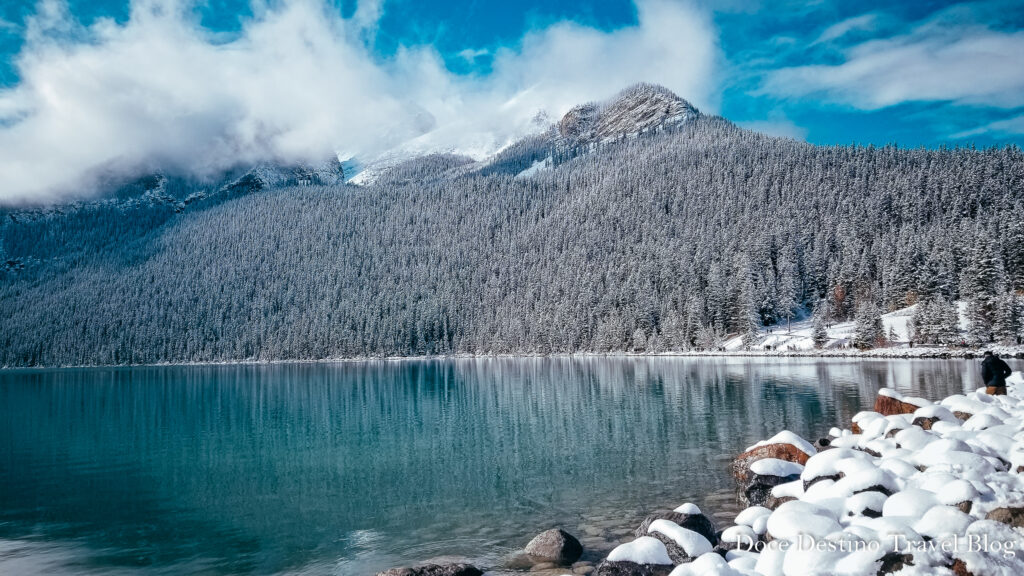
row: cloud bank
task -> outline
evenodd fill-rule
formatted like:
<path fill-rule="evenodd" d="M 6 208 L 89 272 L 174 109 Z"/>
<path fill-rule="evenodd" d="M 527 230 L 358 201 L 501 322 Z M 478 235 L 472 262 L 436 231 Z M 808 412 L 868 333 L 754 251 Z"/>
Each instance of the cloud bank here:
<path fill-rule="evenodd" d="M 430 47 L 404 47 L 384 61 L 370 51 L 375 23 L 384 9 L 379 1 L 364 2 L 347 21 L 319 0 L 290 0 L 275 8 L 261 10 L 228 42 L 197 25 L 188 5 L 176 0 L 135 0 L 127 23 L 101 20 L 86 29 L 72 19 L 61 0 L 43 0 L 35 16 L 26 24 L 26 44 L 16 63 L 22 81 L 0 94 L 0 203 L 49 202 L 88 194 L 98 180 L 108 175 L 162 169 L 207 177 L 236 165 L 261 161 L 310 161 L 332 153 L 371 158 L 397 148 L 487 154 L 534 128 L 532 120 L 541 109 L 554 118 L 578 103 L 610 96 L 628 84 L 640 81 L 659 82 L 705 109 L 717 110 L 715 69 L 720 58 L 717 37 L 709 15 L 691 5 L 652 0 L 638 2 L 638 24 L 608 32 L 565 21 L 528 33 L 517 47 L 495 49 L 491 74 L 461 77 L 447 70 L 440 55 Z"/>
<path fill-rule="evenodd" d="M 957 105 L 986 106 L 1007 109 L 1024 106 L 1024 66 L 1019 65 L 1024 49 L 1024 32 L 998 30 L 977 21 L 969 8 L 957 7 L 939 13 L 912 26 L 904 33 L 886 38 L 868 40 L 843 49 L 840 63 L 791 67 L 771 71 L 763 85 L 768 94 L 786 97 L 814 96 L 862 110 L 875 110 L 907 102 L 949 102 Z M 846 21 L 826 30 L 819 41 L 838 40 L 852 29 L 869 29 L 875 19 L 871 14 Z"/>

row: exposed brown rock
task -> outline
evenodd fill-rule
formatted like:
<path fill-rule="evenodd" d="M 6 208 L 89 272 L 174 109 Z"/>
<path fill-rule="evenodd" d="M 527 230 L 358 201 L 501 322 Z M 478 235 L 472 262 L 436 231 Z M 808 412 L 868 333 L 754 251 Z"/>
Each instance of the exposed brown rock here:
<path fill-rule="evenodd" d="M 953 414 L 959 419 L 965 421 L 973 417 L 973 414 L 965 412 L 959 411 L 954 411 Z"/>
<path fill-rule="evenodd" d="M 885 416 L 904 414 L 913 414 L 919 407 L 914 405 L 885 395 L 879 394 L 876 399 L 873 410 Z"/>
<path fill-rule="evenodd" d="M 996 521 L 1018 528 L 1024 527 L 1024 507 L 1002 507 L 991 510 L 985 518 Z"/>
<path fill-rule="evenodd" d="M 953 563 L 950 568 L 956 576 L 974 576 L 974 574 L 968 570 L 965 562 L 959 559 L 955 559 Z"/>
<path fill-rule="evenodd" d="M 770 496 L 764 501 L 763 505 L 767 508 L 774 510 L 783 504 L 790 501 L 796 500 L 796 498 L 790 496 L 778 497 L 774 496 Z"/>
<path fill-rule="evenodd" d="M 878 576 L 882 576 L 886 574 L 897 572 L 908 566 L 913 566 L 913 556 L 910 554 L 899 554 L 895 552 L 891 552 L 884 555 L 881 559 L 881 565 L 877 573 Z"/>
<path fill-rule="evenodd" d="M 733 474 L 738 483 L 743 486 L 749 485 L 752 475 L 750 467 L 755 461 L 767 458 L 774 458 L 804 465 L 810 456 L 791 444 L 779 443 L 781 444 L 769 444 L 756 447 L 736 457 L 733 463 Z"/>
<path fill-rule="evenodd" d="M 912 425 L 919 426 L 925 430 L 931 430 L 933 424 L 939 421 L 939 418 L 935 417 L 926 418 L 924 417 L 918 417 L 913 420 Z"/>

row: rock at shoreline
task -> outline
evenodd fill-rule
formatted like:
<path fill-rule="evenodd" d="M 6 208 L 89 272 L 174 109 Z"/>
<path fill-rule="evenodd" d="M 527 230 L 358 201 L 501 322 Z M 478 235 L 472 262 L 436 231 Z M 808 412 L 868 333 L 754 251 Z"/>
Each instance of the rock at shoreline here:
<path fill-rule="evenodd" d="M 377 576 L 483 576 L 483 571 L 469 564 L 447 564 L 443 565 L 425 565 L 417 567 L 412 567 L 394 568 L 377 574 Z"/>
<path fill-rule="evenodd" d="M 926 418 L 924 417 L 918 417 L 914 419 L 912 423 L 914 426 L 918 426 L 925 430 L 930 430 L 935 423 L 939 421 L 939 418 L 935 417 Z"/>
<path fill-rule="evenodd" d="M 772 508 L 766 504 L 773 498 L 772 489 L 779 485 L 800 480 L 800 476 L 803 470 L 803 466 L 797 463 L 769 458 L 758 460 L 752 463 L 749 470 L 750 479 L 748 484 L 743 489 L 742 498 L 748 506 L 764 506 Z"/>
<path fill-rule="evenodd" d="M 641 536 L 635 540 L 618 546 L 610 552 L 608 556 L 597 568 L 595 572 L 595 576 L 666 576 L 672 571 L 674 567 L 665 545 L 657 539 L 647 536 Z"/>
<path fill-rule="evenodd" d="M 709 541 L 712 545 L 717 544 L 718 540 L 715 527 L 711 520 L 701 513 L 695 514 L 689 514 L 672 511 L 667 511 L 653 514 L 644 519 L 635 532 L 635 536 L 648 536 L 651 524 L 658 520 L 665 520 L 673 523 L 681 527 L 699 534 Z"/>
<path fill-rule="evenodd" d="M 552 529 L 541 533 L 532 539 L 525 548 L 526 553 L 535 560 L 541 562 L 553 562 L 560 565 L 569 565 L 576 561 L 582 556 L 583 550 L 582 546 L 576 538 L 561 529 Z"/>
<path fill-rule="evenodd" d="M 955 559 L 953 563 L 950 568 L 953 572 L 955 576 L 974 576 L 972 572 L 969 571 L 964 561 L 960 559 Z"/>
<path fill-rule="evenodd" d="M 991 510 L 985 518 L 996 521 L 1018 528 L 1024 528 L 1024 507 L 1001 507 Z"/>
<path fill-rule="evenodd" d="M 912 414 L 921 407 L 884 392 L 890 392 L 884 389 L 879 392 L 872 410 L 884 416 L 889 416 L 903 414 Z"/>
<path fill-rule="evenodd" d="M 675 567 L 671 565 L 662 565 L 638 564 L 631 562 L 616 562 L 605 561 L 599 564 L 593 576 L 668 576 Z"/>
<path fill-rule="evenodd" d="M 877 573 L 880 575 L 893 573 L 902 570 L 906 567 L 914 565 L 913 556 L 909 554 L 901 554 L 894 552 L 890 552 L 881 557 L 881 565 Z"/>
<path fill-rule="evenodd" d="M 713 551 L 713 546 L 709 540 L 697 532 L 684 528 L 673 522 L 663 519 L 653 521 L 648 531 L 648 536 L 655 538 L 664 544 L 670 560 L 676 564 L 686 563 L 701 555 Z"/>
<path fill-rule="evenodd" d="M 801 465 L 805 464 L 809 457 L 818 452 L 811 444 L 791 433 L 781 433 L 770 441 L 753 446 L 743 453 L 736 457 L 733 463 L 733 474 L 738 483 L 742 486 L 750 485 L 753 473 L 750 468 L 754 462 L 765 459 L 772 459 L 781 460 Z M 775 441 L 777 439 L 790 441 Z"/>

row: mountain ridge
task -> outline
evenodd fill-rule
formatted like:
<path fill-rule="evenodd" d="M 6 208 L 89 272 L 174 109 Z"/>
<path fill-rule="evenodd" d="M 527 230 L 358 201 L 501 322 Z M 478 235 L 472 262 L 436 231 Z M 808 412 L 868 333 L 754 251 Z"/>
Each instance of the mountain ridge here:
<path fill-rule="evenodd" d="M 978 302 L 974 339 L 1012 339 L 1019 324 L 1010 293 L 1024 290 L 1024 157 L 1019 148 L 942 150 L 816 146 L 746 131 L 715 116 L 701 116 L 668 129 L 591 147 L 527 178 L 516 178 L 531 153 L 552 154 L 550 135 L 529 137 L 481 170 L 464 157 L 440 155 L 410 161 L 374 184 L 273 187 L 180 212 L 165 204 L 72 211 L 37 220 L 3 219 L 0 236 L 0 282 L 0 365 L 17 366 L 320 359 L 377 356 L 715 350 L 730 336 L 817 312 L 839 320 L 875 306 L 892 311 L 926 299 Z"/>

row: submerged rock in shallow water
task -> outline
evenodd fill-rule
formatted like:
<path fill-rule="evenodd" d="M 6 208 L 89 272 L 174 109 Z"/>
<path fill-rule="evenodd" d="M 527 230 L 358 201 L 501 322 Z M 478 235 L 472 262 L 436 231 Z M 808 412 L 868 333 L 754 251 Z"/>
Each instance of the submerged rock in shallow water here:
<path fill-rule="evenodd" d="M 412 567 L 394 568 L 377 574 L 377 576 L 483 576 L 483 571 L 469 564 L 447 564 L 443 565 L 425 565 L 417 567 Z"/>
<path fill-rule="evenodd" d="M 562 565 L 572 564 L 581 557 L 583 550 L 582 546 L 578 540 L 570 534 L 560 529 L 552 529 L 541 533 L 532 539 L 527 545 L 525 550 L 528 555 L 539 561 L 547 561 Z"/>

